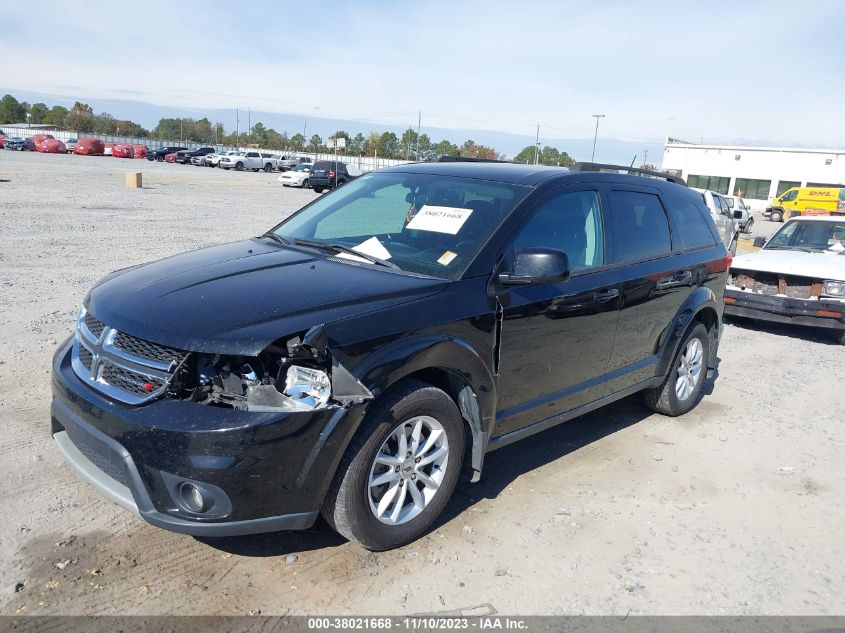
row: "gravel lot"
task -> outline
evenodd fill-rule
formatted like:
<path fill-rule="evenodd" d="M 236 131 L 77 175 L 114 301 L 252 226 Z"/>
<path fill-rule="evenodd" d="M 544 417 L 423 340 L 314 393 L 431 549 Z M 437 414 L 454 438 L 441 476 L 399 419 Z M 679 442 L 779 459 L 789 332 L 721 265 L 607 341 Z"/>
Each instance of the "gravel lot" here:
<path fill-rule="evenodd" d="M 307 532 L 203 541 L 154 529 L 103 499 L 64 464 L 49 435 L 49 370 L 52 351 L 67 334 L 87 288 L 102 275 L 114 269 L 261 232 L 313 198 L 313 192 L 283 189 L 273 174 L 239 173 L 142 161 L 0 152 L 0 459 L 0 614 L 301 614 L 399 614 L 453 610 L 486 603 L 505 614 L 844 614 L 845 606 L 845 476 L 843 453 L 842 349 L 821 331 L 759 325 L 725 327 L 718 381 L 698 408 L 679 420 L 652 415 L 634 397 L 489 455 L 482 483 L 462 485 L 437 528 L 421 540 L 398 551 L 374 554 L 343 541 L 321 523 Z M 123 173 L 132 169 L 144 171 L 144 190 L 124 189 Z M 771 231 L 771 223 L 758 222 L 755 233 Z"/>

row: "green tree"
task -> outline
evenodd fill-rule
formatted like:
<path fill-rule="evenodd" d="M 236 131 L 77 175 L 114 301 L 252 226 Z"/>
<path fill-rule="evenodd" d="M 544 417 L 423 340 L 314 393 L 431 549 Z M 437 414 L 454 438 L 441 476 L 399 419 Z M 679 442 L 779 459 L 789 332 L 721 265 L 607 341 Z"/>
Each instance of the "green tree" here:
<path fill-rule="evenodd" d="M 290 147 L 295 151 L 303 151 L 306 141 L 305 137 L 301 134 L 297 133 L 290 138 Z"/>
<path fill-rule="evenodd" d="M 51 125 L 61 126 L 62 127 L 66 126 L 66 121 L 69 111 L 67 108 L 60 106 L 54 106 L 44 115 L 43 123 Z"/>
<path fill-rule="evenodd" d="M 360 155 L 363 153 L 366 140 L 362 133 L 358 132 L 348 143 L 348 153 L 351 155 Z"/>
<path fill-rule="evenodd" d="M 46 104 L 38 102 L 32 105 L 29 110 L 30 118 L 30 123 L 40 124 L 44 122 L 44 119 L 49 110 Z"/>
<path fill-rule="evenodd" d="M 399 142 L 398 152 L 400 157 L 409 160 L 414 159 L 417 145 L 418 135 L 416 131 L 409 127 L 402 135 Z"/>
<path fill-rule="evenodd" d="M 433 146 L 433 154 L 434 158 L 441 156 L 456 156 L 460 155 L 460 148 L 447 140 L 443 140 Z"/>
<path fill-rule="evenodd" d="M 431 141 L 427 134 L 423 133 L 418 137 L 418 146 L 419 160 L 424 161 L 430 161 L 436 159 Z"/>
<path fill-rule="evenodd" d="M 322 145 L 323 142 L 321 137 L 315 133 L 309 140 L 308 147 L 310 151 L 316 153 Z"/>
<path fill-rule="evenodd" d="M 266 127 L 260 122 L 253 125 L 250 137 L 251 142 L 261 147 L 265 147 L 267 145 L 268 137 Z"/>
<path fill-rule="evenodd" d="M 460 149 L 460 156 L 465 157 L 492 159 L 494 160 L 500 158 L 500 155 L 492 148 L 482 145 L 476 143 L 472 140 L 467 140 Z"/>
<path fill-rule="evenodd" d="M 76 101 L 66 118 L 66 126 L 79 132 L 88 133 L 93 132 L 95 126 L 93 109 L 87 104 Z"/>
<path fill-rule="evenodd" d="M 513 161 L 517 163 L 528 164 L 533 164 L 535 161 L 535 155 L 536 149 L 533 145 L 531 146 L 527 146 L 520 151 L 514 158 Z"/>
<path fill-rule="evenodd" d="M 5 123 L 22 123 L 26 121 L 26 110 L 18 100 L 11 95 L 7 94 L 0 101 L 0 124 Z"/>
<path fill-rule="evenodd" d="M 370 132 L 370 133 L 364 143 L 363 150 L 366 155 L 371 156 L 376 156 L 378 152 L 378 148 L 380 136 L 377 132 Z"/>
<path fill-rule="evenodd" d="M 396 158 L 399 147 L 399 140 L 394 132 L 385 132 L 379 137 L 378 144 L 378 156 L 385 158 Z"/>

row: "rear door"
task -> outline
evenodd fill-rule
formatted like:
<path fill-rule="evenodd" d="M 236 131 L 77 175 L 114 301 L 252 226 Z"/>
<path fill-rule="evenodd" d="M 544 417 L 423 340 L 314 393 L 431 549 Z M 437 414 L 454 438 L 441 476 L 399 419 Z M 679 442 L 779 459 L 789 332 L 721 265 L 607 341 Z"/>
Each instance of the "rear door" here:
<path fill-rule="evenodd" d="M 678 236 L 672 236 L 667 208 L 657 188 L 613 185 L 608 190 L 614 261 L 620 274 L 621 305 L 615 341 L 607 369 L 606 395 L 629 388 L 655 376 L 659 359 L 658 350 L 679 309 L 691 292 L 694 281 L 691 260 Z"/>
<path fill-rule="evenodd" d="M 550 247 L 566 252 L 570 260 L 571 278 L 565 283 L 504 288 L 497 294 L 503 310 L 499 356 L 498 407 L 494 436 L 504 435 L 589 402 L 600 392 L 615 333 L 619 306 L 618 271 L 609 266 L 604 206 L 600 188 L 591 186 L 571 186 L 557 189 L 541 199 L 511 240 L 506 257 L 530 247 Z"/>

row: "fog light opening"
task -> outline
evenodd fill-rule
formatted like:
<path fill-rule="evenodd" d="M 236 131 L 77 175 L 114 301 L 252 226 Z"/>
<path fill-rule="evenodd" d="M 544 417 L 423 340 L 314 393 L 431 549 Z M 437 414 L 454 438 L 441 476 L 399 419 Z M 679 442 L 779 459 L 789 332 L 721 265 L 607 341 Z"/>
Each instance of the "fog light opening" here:
<path fill-rule="evenodd" d="M 210 504 L 206 499 L 204 494 L 201 488 L 189 482 L 185 482 L 180 487 L 180 492 L 184 505 L 191 511 L 197 513 L 205 512 L 209 508 Z"/>

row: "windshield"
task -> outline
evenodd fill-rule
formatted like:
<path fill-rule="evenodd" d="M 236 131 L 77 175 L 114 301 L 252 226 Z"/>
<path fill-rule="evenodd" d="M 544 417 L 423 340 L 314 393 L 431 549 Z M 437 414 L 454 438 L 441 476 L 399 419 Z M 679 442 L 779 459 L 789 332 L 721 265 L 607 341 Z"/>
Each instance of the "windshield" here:
<path fill-rule="evenodd" d="M 292 243 L 302 240 L 351 249 L 406 271 L 454 280 L 459 278 L 487 240 L 512 210 L 531 191 L 529 187 L 438 175 L 403 173 L 372 173 L 360 177 L 317 200 L 275 228 L 272 233 Z M 343 253 L 344 258 L 354 257 Z"/>
<path fill-rule="evenodd" d="M 845 218 L 838 220 L 808 221 L 794 220 L 787 223 L 768 241 L 764 249 L 786 249 L 812 251 L 824 251 L 845 252 Z"/>

